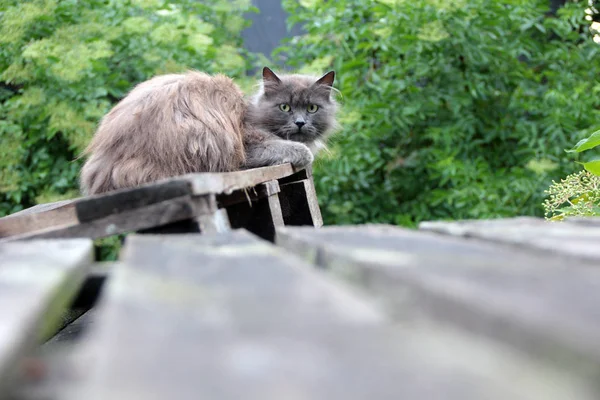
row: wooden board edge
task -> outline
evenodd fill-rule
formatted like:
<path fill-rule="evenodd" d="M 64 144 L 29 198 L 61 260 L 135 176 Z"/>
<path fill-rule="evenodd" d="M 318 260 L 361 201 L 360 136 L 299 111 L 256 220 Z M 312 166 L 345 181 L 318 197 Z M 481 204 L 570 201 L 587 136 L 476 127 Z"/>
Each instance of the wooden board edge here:
<path fill-rule="evenodd" d="M 82 284 L 93 261 L 94 254 L 92 241 L 88 239 L 74 239 L 78 241 L 87 241 L 86 247 L 79 258 L 73 262 L 73 268 L 65 272 L 60 280 L 47 295 L 43 302 L 43 306 L 39 309 L 33 319 L 29 321 L 28 331 L 22 333 L 18 342 L 14 342 L 7 359 L 4 363 L 0 364 L 0 396 L 6 395 L 6 388 L 11 388 L 18 382 L 18 378 L 22 375 L 23 360 L 34 352 L 34 350 L 46 340 L 50 338 L 60 325 L 61 317 Z"/>
<path fill-rule="evenodd" d="M 58 227 L 73 225 L 78 223 L 76 211 L 74 203 L 70 203 L 54 209 L 20 215 L 13 215 L 0 219 L 0 239 Z"/>
<path fill-rule="evenodd" d="M 66 207 L 70 205 L 81 198 L 75 198 L 73 199 L 63 200 L 55 202 L 38 204 L 33 206 L 0 218 L 0 222 L 1 221 L 6 218 L 15 217 L 21 217 L 27 215 L 33 214 L 42 213 L 55 210 Z"/>
<path fill-rule="evenodd" d="M 187 176 L 191 182 L 194 195 L 209 194 L 230 194 L 234 191 L 255 186 L 259 184 L 293 175 L 299 171 L 295 169 L 289 164 L 278 165 L 225 173 L 214 173 L 192 174 Z"/>
<path fill-rule="evenodd" d="M 210 201 L 202 202 L 207 196 L 183 196 L 162 202 L 152 204 L 148 206 L 112 215 L 90 222 L 43 230 L 23 235 L 14 236 L 0 239 L 0 243 L 19 240 L 67 238 L 88 238 L 95 239 L 138 230 L 196 217 L 205 213 L 214 211 Z M 150 220 L 144 216 L 153 216 L 157 221 Z"/>

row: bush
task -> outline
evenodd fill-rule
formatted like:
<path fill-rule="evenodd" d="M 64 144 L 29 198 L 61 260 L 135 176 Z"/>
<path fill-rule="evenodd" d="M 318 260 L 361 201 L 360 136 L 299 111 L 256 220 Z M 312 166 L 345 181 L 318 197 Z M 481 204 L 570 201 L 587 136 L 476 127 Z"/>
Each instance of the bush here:
<path fill-rule="evenodd" d="M 584 170 L 571 174 L 557 182 L 553 181 L 552 184 L 546 192 L 549 196 L 544 202 L 543 206 L 545 210 L 546 218 L 553 221 L 560 220 L 570 216 L 581 217 L 600 216 L 600 159 L 588 153 L 586 159 L 582 163 Z M 600 146 L 600 131 L 597 131 L 588 137 L 581 140 L 571 149 L 567 152 L 579 154 Z"/>
<path fill-rule="evenodd" d="M 308 34 L 293 39 L 279 50 L 288 55 L 287 64 L 303 71 L 319 71 L 332 67 L 338 72 L 337 84 L 343 95 L 342 131 L 332 145 L 332 157 L 323 157 L 315 167 L 315 179 L 326 224 L 382 222 L 412 225 L 422 220 L 496 217 L 520 215 L 543 215 L 542 199 L 551 180 L 574 172 L 575 165 L 563 157 L 565 146 L 587 133 L 599 118 L 600 65 L 595 61 L 600 47 L 592 41 L 584 11 L 585 2 L 567 3 L 555 17 L 547 14 L 549 2 L 536 0 L 501 2 L 490 0 L 463 1 L 339 0 L 333 3 L 310 0 L 284 0 L 292 23 L 302 23 Z"/>
<path fill-rule="evenodd" d="M 34 204 L 77 196 L 77 177 L 81 161 L 73 161 L 90 139 L 100 118 L 136 84 L 158 73 L 179 72 L 188 68 L 195 68 L 210 72 L 223 72 L 233 76 L 241 76 L 248 68 L 248 59 L 241 49 L 240 31 L 247 25 L 241 14 L 250 9 L 248 0 L 211 0 L 200 2 L 192 0 L 165 1 L 157 0 L 119 0 L 113 1 L 41 0 L 27 1 L 14 0 L 0 2 L 0 158 L 0 216 Z"/>
<path fill-rule="evenodd" d="M 570 216 L 582 217 L 600 216 L 600 176 L 593 174 L 585 170 L 571 174 L 557 182 L 553 182 L 546 192 L 550 197 L 544 201 L 544 206 L 546 214 L 546 218 L 553 221 L 558 221 Z"/>

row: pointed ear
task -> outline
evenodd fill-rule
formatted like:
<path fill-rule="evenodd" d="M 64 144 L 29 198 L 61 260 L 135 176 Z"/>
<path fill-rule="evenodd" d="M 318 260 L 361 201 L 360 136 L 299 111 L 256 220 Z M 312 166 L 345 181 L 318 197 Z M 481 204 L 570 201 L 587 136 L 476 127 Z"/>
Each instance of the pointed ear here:
<path fill-rule="evenodd" d="M 318 84 L 325 85 L 330 87 L 333 86 L 335 76 L 335 72 L 334 71 L 330 71 L 318 80 L 317 80 L 316 84 Z"/>
<path fill-rule="evenodd" d="M 263 80 L 266 84 L 266 82 L 277 83 L 281 83 L 281 81 L 279 78 L 272 70 L 265 66 L 262 73 L 263 77 Z"/>

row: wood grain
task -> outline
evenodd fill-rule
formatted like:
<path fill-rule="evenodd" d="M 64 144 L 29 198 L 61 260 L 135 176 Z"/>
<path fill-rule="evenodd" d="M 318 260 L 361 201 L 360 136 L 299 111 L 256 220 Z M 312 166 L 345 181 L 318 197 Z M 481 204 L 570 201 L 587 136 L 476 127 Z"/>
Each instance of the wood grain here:
<path fill-rule="evenodd" d="M 201 215 L 195 219 L 198 225 L 199 232 L 206 234 L 217 234 L 227 232 L 231 230 L 231 228 L 228 216 L 226 210 L 222 209 L 219 209 L 212 212 L 213 213 Z"/>
<path fill-rule="evenodd" d="M 544 255 L 509 246 L 443 236 L 430 233 L 385 226 L 356 226 L 352 227 L 324 227 L 319 230 L 287 227 L 277 230 L 277 243 L 287 249 L 382 298 L 400 318 L 426 318 L 448 324 L 501 342 L 566 370 L 575 371 L 595 384 L 600 377 L 600 350 L 597 345 L 597 339 L 600 335 L 600 270 L 592 263 Z"/>
<path fill-rule="evenodd" d="M 35 345 L 48 338 L 54 333 L 63 312 L 78 289 L 92 260 L 93 254 L 92 241 L 85 239 L 75 239 L 58 241 L 37 241 L 25 243 L 16 243 L 0 244 L 0 394 L 6 395 L 7 391 L 19 374 L 19 361 L 31 351 Z"/>
<path fill-rule="evenodd" d="M 8 217 L 0 218 L 0 238 L 24 234 L 34 231 L 46 229 L 55 227 L 72 225 L 78 223 L 75 207 L 73 203 L 69 203 L 52 209 L 22 214 L 17 213 Z"/>
<path fill-rule="evenodd" d="M 180 197 L 191 195 L 191 188 L 188 182 L 181 180 L 174 180 L 150 186 L 145 186 L 137 188 L 121 190 L 99 195 L 92 196 L 81 199 L 75 203 L 78 219 L 81 224 L 126 211 L 134 210 L 142 207 Z"/>
<path fill-rule="evenodd" d="M 39 204 L 20 211 L 12 214 L 5 218 L 16 216 L 23 216 L 28 214 L 39 213 L 50 211 L 62 208 L 70 205 L 74 202 L 78 200 L 78 198 L 73 199 L 65 200 L 49 203 Z M 0 218 L 1 221 L 4 218 Z"/>
<path fill-rule="evenodd" d="M 49 229 L 24 235 L 13 236 L 8 238 L 0 239 L 0 243 L 8 241 L 37 239 L 42 238 L 62 238 L 85 237 L 94 239 L 163 225 L 173 222 L 193 218 L 202 214 L 211 213 L 214 209 L 211 203 L 203 196 L 194 197 L 184 196 L 135 209 L 115 214 L 86 223 L 73 225 L 56 229 Z"/>
<path fill-rule="evenodd" d="M 286 177 L 292 175 L 297 172 L 290 164 L 284 164 L 275 166 L 252 169 L 227 173 L 212 173 L 196 174 L 185 176 L 190 182 L 195 195 L 210 193 L 217 194 L 229 194 L 236 190 L 252 187 L 262 183 Z"/>
<path fill-rule="evenodd" d="M 312 166 L 309 166 L 304 169 L 300 170 L 297 172 L 291 175 L 283 177 L 278 179 L 280 185 L 282 185 L 288 183 L 296 182 L 307 179 L 312 179 L 313 176 L 312 171 Z"/>
<path fill-rule="evenodd" d="M 585 224 L 576 220 L 572 223 L 550 222 L 541 218 L 525 217 L 484 220 L 470 220 L 447 222 L 427 221 L 419 224 L 419 229 L 436 232 L 453 236 L 478 238 L 492 242 L 509 244 L 525 248 L 537 250 L 541 255 L 550 253 L 560 256 L 566 256 L 596 261 L 600 261 L 600 247 L 598 243 L 600 239 L 600 225 L 590 220 Z"/>
<path fill-rule="evenodd" d="M 243 232 L 212 236 L 186 235 L 129 235 L 125 246 L 121 268 L 114 270 L 81 354 L 83 383 L 68 399 L 106 400 L 143 399 L 147 400 L 246 399 L 250 400 L 311 399 L 394 399 L 501 400 L 509 399 L 555 400 L 568 398 L 589 399 L 594 398 L 577 379 L 569 380 L 555 371 L 493 343 L 436 325 L 422 324 L 394 325 L 371 299 L 334 282 L 298 260 Z"/>
<path fill-rule="evenodd" d="M 135 187 L 77 199 L 38 205 L 6 217 L 0 219 L 0 238 L 15 237 L 48 237 L 47 232 L 61 232 L 62 237 L 70 237 L 84 233 L 98 235 L 97 229 L 90 227 L 103 223 L 98 221 L 116 215 L 139 215 L 142 211 L 132 212 L 156 203 L 156 209 L 161 209 L 159 203 L 164 205 L 170 199 L 180 199 L 186 196 L 221 195 L 224 202 L 239 200 L 235 193 L 277 179 L 294 176 L 308 176 L 309 172 L 302 170 L 296 170 L 289 164 L 225 173 L 204 173 L 183 175 Z M 81 223 L 79 227 L 74 226 Z M 135 224 L 141 226 L 145 224 Z"/>

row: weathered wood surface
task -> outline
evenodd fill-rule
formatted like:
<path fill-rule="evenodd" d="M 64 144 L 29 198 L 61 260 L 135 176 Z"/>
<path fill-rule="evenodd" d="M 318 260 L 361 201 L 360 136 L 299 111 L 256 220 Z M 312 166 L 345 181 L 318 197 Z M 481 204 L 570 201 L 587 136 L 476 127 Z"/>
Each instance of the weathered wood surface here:
<path fill-rule="evenodd" d="M 393 324 L 373 301 L 324 276 L 320 272 L 264 242 L 240 231 L 216 236 L 182 235 L 173 236 L 137 235 L 128 237 L 120 267 L 114 270 L 90 331 L 84 338 L 78 357 L 82 381 L 61 398 L 74 399 L 222 399 L 403 399 L 544 399 L 593 399 L 593 394 L 581 380 L 535 362 L 487 340 L 428 323 Z"/>
<path fill-rule="evenodd" d="M 222 209 L 213 211 L 213 213 L 201 215 L 196 218 L 196 222 L 198 226 L 198 232 L 205 234 L 218 234 L 230 231 L 231 229 L 230 223 L 227 214 L 226 210 Z"/>
<path fill-rule="evenodd" d="M 95 239 L 152 227 L 196 217 L 200 215 L 214 212 L 216 208 L 216 201 L 208 196 L 201 196 L 195 197 L 183 196 L 131 210 L 111 215 L 92 221 L 64 227 L 52 228 L 21 235 L 0 239 L 0 243 L 9 241 L 37 239 L 42 238 L 67 238 L 82 237 Z"/>
<path fill-rule="evenodd" d="M 79 200 L 76 204 L 77 217 L 80 223 L 90 222 L 119 213 L 135 210 L 146 206 L 163 202 L 174 199 L 192 195 L 190 185 L 187 181 L 181 180 L 175 180 L 153 185 L 149 185 L 131 189 L 117 191 L 104 194 L 87 197 Z"/>
<path fill-rule="evenodd" d="M 164 234 L 169 233 L 195 233 L 199 232 L 209 234 L 223 233 L 235 228 L 245 228 L 263 238 L 272 241 L 274 241 L 275 227 L 284 224 L 277 195 L 280 191 L 278 180 L 273 180 L 245 189 L 236 190 L 228 194 L 223 194 L 216 196 L 217 205 L 220 209 L 204 213 L 190 221 L 183 221 L 179 223 L 144 230 L 140 233 Z"/>
<path fill-rule="evenodd" d="M 600 380 L 600 348 L 597 343 L 600 332 L 600 272 L 596 264 L 574 259 L 570 261 L 509 246 L 450 237 L 387 226 L 362 226 L 358 227 L 325 227 L 318 230 L 286 227 L 277 231 L 277 244 L 366 289 L 386 303 L 399 320 L 423 317 L 447 323 L 470 332 L 497 340 L 586 378 L 595 386 Z"/>
<path fill-rule="evenodd" d="M 72 345 L 76 343 L 91 326 L 95 324 L 96 318 L 96 309 L 91 309 L 76 318 L 73 322 L 63 328 L 55 335 L 42 345 L 47 348 L 58 345 Z"/>
<path fill-rule="evenodd" d="M 193 193 L 198 195 L 212 193 L 218 194 L 219 193 L 229 194 L 236 190 L 255 186 L 262 183 L 290 176 L 300 172 L 288 164 L 284 164 L 270 167 L 257 168 L 248 170 L 225 173 L 215 173 L 195 174 L 187 176 L 192 186 Z"/>
<path fill-rule="evenodd" d="M 133 188 L 71 200 L 48 204 L 42 204 L 0 219 L 0 238 L 59 237 L 71 237 L 75 236 L 96 237 L 107 236 L 98 229 L 110 229 L 116 223 L 110 218 L 122 220 L 125 227 L 119 231 L 133 231 L 156 226 L 157 223 L 166 224 L 197 216 L 184 217 L 187 198 L 201 198 L 205 196 L 225 194 L 219 200 L 226 202 L 236 200 L 235 192 L 271 181 L 287 178 L 294 180 L 308 176 L 310 172 L 294 170 L 290 164 L 226 173 L 212 173 L 190 174 L 163 180 Z M 167 214 L 170 219 L 153 216 L 155 214 Z M 140 223 L 145 218 L 149 223 Z"/>
<path fill-rule="evenodd" d="M 32 351 L 36 344 L 53 334 L 59 323 L 63 311 L 77 291 L 93 255 L 93 247 L 91 241 L 86 239 L 75 239 L 60 241 L 38 241 L 26 243 L 16 243 L 0 244 L 0 397 L 5 396 L 20 373 L 20 361 Z"/>
<path fill-rule="evenodd" d="M 600 227 L 600 217 L 569 217 L 562 221 L 570 224 L 574 224 L 587 226 Z"/>
<path fill-rule="evenodd" d="M 68 226 L 78 223 L 74 204 L 71 202 L 58 206 L 45 208 L 41 207 L 39 212 L 32 211 L 25 213 L 25 210 L 0 219 L 0 238 L 16 235 L 25 234 L 34 229 L 37 230 L 60 226 Z"/>
<path fill-rule="evenodd" d="M 59 209 L 63 208 L 67 208 L 75 201 L 79 199 L 77 197 L 76 199 L 72 199 L 59 201 L 50 203 L 40 204 L 31 207 L 12 214 L 9 216 L 23 216 L 28 214 L 37 213 L 41 213 L 45 212 Z M 5 218 L 0 218 L 1 221 Z"/>
<path fill-rule="evenodd" d="M 595 260 L 600 260 L 600 224 L 597 219 L 575 219 L 565 222 L 550 222 L 540 218 L 526 217 L 484 220 L 469 220 L 449 222 L 424 222 L 419 225 L 419 229 L 455 236 L 479 238 L 490 241 L 510 244 L 532 249 L 536 249 L 546 253 L 551 253 Z"/>
<path fill-rule="evenodd" d="M 312 171 L 312 166 L 307 166 L 307 167 L 294 173 L 294 174 L 279 178 L 278 179 L 279 184 L 282 185 L 288 183 L 296 182 L 307 179 L 312 179 L 313 176 Z"/>

